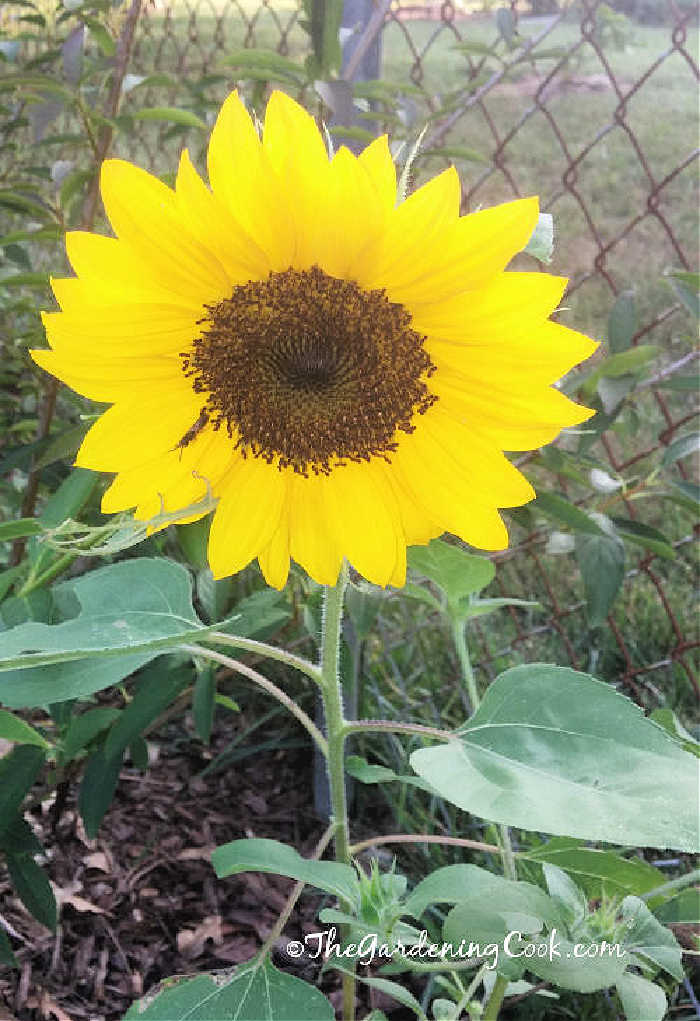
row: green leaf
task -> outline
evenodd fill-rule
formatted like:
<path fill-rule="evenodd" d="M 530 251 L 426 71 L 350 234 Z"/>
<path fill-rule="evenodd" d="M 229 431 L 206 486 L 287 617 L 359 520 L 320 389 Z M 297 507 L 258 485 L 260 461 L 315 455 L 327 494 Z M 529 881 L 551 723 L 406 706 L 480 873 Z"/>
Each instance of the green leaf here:
<path fill-rule="evenodd" d="M 111 57 L 115 55 L 116 49 L 116 43 L 105 26 L 95 18 L 87 15 L 81 15 L 81 19 L 88 27 L 92 36 L 105 57 Z"/>
<path fill-rule="evenodd" d="M 669 495 L 672 501 L 697 514 L 700 510 L 700 485 L 682 480 L 673 479 L 672 482 L 675 492 Z"/>
<path fill-rule="evenodd" d="M 595 535 L 604 535 L 603 530 L 593 518 L 566 499 L 558 494 L 549 492 L 539 492 L 537 498 L 532 505 L 533 508 L 539 510 L 547 516 L 561 522 L 565 523 L 575 531 Z"/>
<path fill-rule="evenodd" d="M 682 981 L 684 976 L 682 961 L 681 949 L 672 932 L 658 921 L 643 901 L 633 896 L 627 896 L 622 903 L 622 916 L 627 926 L 627 932 L 624 941 L 625 948 L 647 959 L 667 972 L 678 981 Z"/>
<path fill-rule="evenodd" d="M 381 765 L 373 764 L 368 763 L 362 756 L 352 755 L 347 757 L 345 767 L 348 774 L 364 784 L 374 784 L 398 779 L 397 775 L 393 770 Z"/>
<path fill-rule="evenodd" d="M 249 871 L 272 873 L 302 881 L 346 900 L 355 901 L 358 889 L 358 881 L 355 872 L 350 866 L 335 862 L 310 860 L 302 858 L 294 848 L 276 841 L 262 838 L 237 840 L 216 848 L 212 854 L 212 863 L 218 878 Z"/>
<path fill-rule="evenodd" d="M 36 730 L 23 720 L 0 708 L 0 739 L 26 745 L 33 745 L 48 750 L 52 746 Z"/>
<path fill-rule="evenodd" d="M 625 552 L 624 544 L 619 537 L 613 534 L 591 535 L 578 534 L 576 538 L 576 553 L 584 585 L 589 620 L 590 626 L 596 626 L 604 621 L 621 587 L 624 577 Z"/>
<path fill-rule="evenodd" d="M 88 423 L 81 422 L 53 438 L 50 444 L 36 461 L 35 468 L 40 469 L 60 460 L 73 457 L 81 444 L 86 432 L 89 427 Z"/>
<path fill-rule="evenodd" d="M 122 756 L 108 757 L 103 746 L 87 760 L 84 771 L 78 798 L 78 807 L 89 839 L 94 839 L 101 823 L 112 801 L 117 785 L 122 762 Z"/>
<path fill-rule="evenodd" d="M 540 978 L 562 988 L 585 993 L 591 993 L 608 987 L 620 980 L 630 959 L 626 956 L 619 957 L 615 954 L 590 958 L 576 955 L 575 943 L 565 938 L 555 940 L 556 955 L 539 957 L 535 956 L 527 958 L 527 968 Z"/>
<path fill-rule="evenodd" d="M 618 534 L 636 544 L 650 550 L 665 559 L 675 560 L 675 552 L 668 539 L 657 529 L 634 520 L 613 516 L 611 520 Z"/>
<path fill-rule="evenodd" d="M 695 887 L 684 890 L 677 896 L 654 909 L 655 916 L 665 925 L 678 924 L 700 925 L 700 888 Z"/>
<path fill-rule="evenodd" d="M 190 664 L 173 669 L 171 659 L 165 659 L 152 664 L 140 674 L 135 695 L 124 710 L 120 712 L 106 739 L 104 749 L 107 758 L 120 758 L 123 753 L 146 728 L 164 712 L 192 679 L 192 669 Z"/>
<path fill-rule="evenodd" d="M 9 940 L 4 929 L 0 925 L 0 964 L 13 968 L 18 967 L 18 963 L 15 957 Z"/>
<path fill-rule="evenodd" d="M 544 862 L 543 867 L 543 872 L 549 895 L 559 904 L 567 923 L 568 928 L 577 927 L 585 918 L 587 911 L 587 903 L 583 892 L 573 881 L 568 874 L 557 866 Z"/>
<path fill-rule="evenodd" d="M 611 310 L 608 321 L 608 345 L 612 354 L 618 354 L 629 349 L 633 337 L 636 332 L 638 320 L 634 291 L 624 290 L 617 298 Z"/>
<path fill-rule="evenodd" d="M 507 670 L 492 683 L 475 715 L 460 732 L 460 738 L 438 747 L 417 750 L 410 757 L 411 766 L 444 798 L 466 811 L 492 821 L 545 832 L 619 844 L 697 851 L 698 837 L 695 804 L 697 789 L 697 760 L 685 752 L 655 724 L 645 718 L 639 707 L 604 683 L 580 672 L 544 664 L 532 664 Z"/>
<path fill-rule="evenodd" d="M 0 670 L 8 672 L 0 681 L 0 699 L 10 707 L 38 705 L 87 695 L 117 681 L 167 650 L 200 637 L 209 630 L 196 619 L 192 605 L 190 580 L 186 568 L 166 559 L 141 558 L 113 564 L 56 587 L 55 592 L 66 592 L 80 603 L 80 614 L 75 618 L 56 625 L 26 623 L 0 634 Z M 62 668 L 48 671 L 40 667 L 52 664 L 66 664 Z"/>
<path fill-rule="evenodd" d="M 351 973 L 331 959 L 329 962 L 329 966 L 347 975 L 353 974 L 356 979 L 369 987 L 377 990 L 399 1002 L 413 1012 L 420 1021 L 425 1021 L 426 1016 L 422 1009 L 420 1004 L 412 993 L 401 984 L 380 977 L 368 977 L 355 973 Z"/>
<path fill-rule="evenodd" d="M 4 599 L 7 593 L 15 583 L 24 573 L 24 566 L 20 564 L 15 567 L 0 571 L 0 601 Z M 4 619 L 0 613 L 0 630 Z"/>
<path fill-rule="evenodd" d="M 277 52 L 260 48 L 240 50 L 224 58 L 221 62 L 228 66 L 262 72 L 267 76 L 267 80 L 290 81 L 296 83 L 301 83 L 307 80 L 306 71 L 302 65 L 281 55 Z"/>
<path fill-rule="evenodd" d="M 665 993 L 659 986 L 640 976 L 628 971 L 617 980 L 616 987 L 627 1021 L 662 1021 L 666 1017 L 667 1003 Z"/>
<path fill-rule="evenodd" d="M 495 575 L 495 565 L 487 558 L 467 553 L 459 546 L 449 544 L 439 539 L 434 539 L 426 546 L 413 546 L 408 549 L 408 566 L 433 582 L 444 592 L 449 603 L 454 607 L 465 597 L 480 591 L 490 583 Z"/>
<path fill-rule="evenodd" d="M 446 157 L 452 159 L 459 159 L 471 162 L 485 163 L 488 162 L 487 158 L 481 153 L 469 147 L 457 145 L 448 145 L 435 148 L 427 148 L 421 151 L 420 157 L 437 156 Z"/>
<path fill-rule="evenodd" d="M 106 707 L 99 707 L 90 709 L 78 716 L 73 717 L 64 736 L 62 752 L 65 760 L 70 761 L 81 751 L 99 734 L 111 726 L 120 715 L 120 710 Z"/>
<path fill-rule="evenodd" d="M 43 530 L 42 524 L 37 519 L 31 518 L 22 518 L 0 523 L 0 542 L 7 542 L 19 538 L 40 534 Z"/>
<path fill-rule="evenodd" d="M 700 757 L 700 743 L 694 739 L 692 735 L 685 729 L 677 718 L 673 711 L 667 708 L 660 708 L 655 710 L 650 714 L 650 718 L 660 726 L 678 742 L 684 749 L 697 757 Z"/>
<path fill-rule="evenodd" d="M 530 255 L 542 262 L 547 264 L 551 263 L 554 249 L 554 232 L 553 215 L 546 213 L 540 213 L 536 226 L 524 250 L 525 253 Z"/>
<path fill-rule="evenodd" d="M 681 271 L 675 271 L 670 274 L 670 283 L 679 298 L 694 319 L 700 319 L 700 274 Z"/>
<path fill-rule="evenodd" d="M 536 849 L 519 852 L 518 857 L 530 861 L 552 863 L 573 876 L 591 898 L 600 899 L 602 895 L 639 894 L 646 893 L 662 885 L 665 880 L 663 874 L 640 858 L 625 859 L 614 852 L 583 846 L 580 842 L 566 838 L 555 838 Z"/>
<path fill-rule="evenodd" d="M 29 854 L 9 854 L 7 858 L 7 866 L 13 886 L 25 906 L 36 920 L 53 931 L 56 927 L 57 917 L 57 907 L 52 888 L 44 872 Z"/>
<path fill-rule="evenodd" d="M 335 1014 L 331 1005 L 318 989 L 297 978 L 276 970 L 266 958 L 263 963 L 253 961 L 240 966 L 233 971 L 228 979 L 221 975 L 200 975 L 193 979 L 174 978 L 162 983 L 160 990 L 133 1005 L 124 1017 L 124 1021 L 227 1021 L 234 1018 L 239 1021 L 334 1021 Z"/>
<path fill-rule="evenodd" d="M 478 901 L 492 897 L 497 898 L 503 892 L 515 889 L 515 895 L 528 899 L 529 911 L 534 914 L 545 912 L 541 917 L 554 921 L 557 915 L 547 895 L 533 884 L 517 882 L 506 879 L 478 866 L 466 864 L 456 864 L 437 869 L 420 882 L 405 901 L 404 912 L 414 918 L 419 919 L 427 907 L 434 904 L 460 904 L 468 899 Z M 526 902 L 521 899 L 521 906 Z"/>
<path fill-rule="evenodd" d="M 99 473 L 80 468 L 74 468 L 48 500 L 39 517 L 43 525 L 47 527 L 54 527 L 59 525 L 68 518 L 73 517 L 84 507 L 92 495 L 99 481 Z"/>
<path fill-rule="evenodd" d="M 690 455 L 697 453 L 700 449 L 700 432 L 693 432 L 678 437 L 669 444 L 664 454 L 662 463 L 666 466 Z"/>
<path fill-rule="evenodd" d="M 592 397 L 601 378 L 615 378 L 630 374 L 637 375 L 659 354 L 659 347 L 652 345 L 638 345 L 610 356 L 598 365 L 587 378 L 581 387 L 582 396 L 587 399 Z"/>
<path fill-rule="evenodd" d="M 141 109 L 131 115 L 136 120 L 163 121 L 186 127 L 193 127 L 205 131 L 209 131 L 209 126 L 197 115 L 190 111 L 174 107 L 153 107 Z"/>
<path fill-rule="evenodd" d="M 0 837 L 4 834 L 11 826 L 26 794 L 33 785 L 44 763 L 45 757 L 44 750 L 35 745 L 19 745 L 0 759 Z"/>

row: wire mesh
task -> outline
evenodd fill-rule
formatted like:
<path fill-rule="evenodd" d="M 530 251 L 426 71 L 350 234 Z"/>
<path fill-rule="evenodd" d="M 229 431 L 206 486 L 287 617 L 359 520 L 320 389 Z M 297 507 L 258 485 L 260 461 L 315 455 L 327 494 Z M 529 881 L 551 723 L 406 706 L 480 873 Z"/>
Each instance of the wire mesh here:
<path fill-rule="evenodd" d="M 467 43 L 484 17 L 468 13 L 452 0 L 422 6 L 395 0 L 387 9 L 383 29 L 384 77 L 407 82 L 396 94 L 405 119 L 418 125 L 428 117 L 427 148 L 461 153 L 465 142 L 476 144 L 481 161 L 462 167 L 464 209 L 539 191 L 543 209 L 554 213 L 563 234 L 576 238 L 573 274 L 565 300 L 577 309 L 577 295 L 586 295 L 588 307 L 609 308 L 616 295 L 635 282 L 639 250 L 651 255 L 652 270 L 660 277 L 664 266 L 690 270 L 697 261 L 696 222 L 697 150 L 679 152 L 676 145 L 660 156 L 639 116 L 652 78 L 671 70 L 695 90 L 699 76 L 690 38 L 699 9 L 668 0 L 663 14 L 665 45 L 632 77 L 620 62 L 608 5 L 599 0 L 532 4 L 545 15 L 527 19 L 528 40 L 518 34 L 519 4 L 511 0 L 509 10 L 514 42 L 534 59 L 514 77 L 507 52 L 494 71 L 488 46 L 459 52 L 458 101 L 446 109 L 443 94 L 454 46 Z M 565 568 L 544 552 L 545 530 L 513 528 L 513 547 L 502 557 L 497 583 L 502 592 L 538 599 L 544 609 L 532 614 L 513 609 L 499 648 L 494 648 L 494 630 L 476 624 L 477 667 L 490 676 L 513 658 L 556 658 L 575 667 L 595 669 L 616 680 L 645 705 L 662 701 L 658 683 L 691 685 L 698 694 L 697 665 L 698 636 L 686 604 L 692 570 L 690 534 L 676 539 L 677 562 L 669 565 L 649 551 L 629 563 L 622 592 L 604 630 L 593 636 L 587 626 L 580 579 L 572 564 Z M 210 74 L 212 88 L 223 94 L 232 84 L 230 71 L 222 75 L 220 60 L 230 50 L 258 46 L 302 59 L 308 49 L 297 0 L 265 0 L 256 7 L 236 0 L 160 1 L 144 8 L 133 65 L 141 73 L 164 71 L 197 79 Z M 608 430 L 595 447 L 596 456 L 617 474 L 650 466 L 697 412 L 693 393 L 670 396 L 654 385 L 640 407 L 644 422 L 632 451 Z M 643 311 L 633 343 L 667 340 L 683 328 L 683 309 L 658 285 Z M 540 147 L 547 139 L 549 192 L 542 190 L 527 147 Z M 573 121 L 566 105 L 573 94 L 585 94 L 587 115 L 581 123 Z M 642 591 L 653 637 L 639 633 L 638 592 Z M 562 27 L 566 32 L 543 62 L 537 55 Z M 561 491 L 578 501 L 582 494 L 564 478 L 557 479 Z M 151 160 L 167 140 L 161 133 L 157 141 L 144 142 Z M 639 519 L 638 503 L 628 498 L 624 506 L 630 519 Z M 628 208 L 614 209 L 614 195 L 624 190 Z M 636 615 L 636 629 L 625 628 L 627 614 Z M 375 111 L 380 127 L 391 128 L 391 122 Z M 695 125 L 690 123 L 685 137 L 694 139 Z M 585 329 L 587 324 L 568 319 L 569 324 Z M 683 463 L 678 477 L 688 478 Z"/>

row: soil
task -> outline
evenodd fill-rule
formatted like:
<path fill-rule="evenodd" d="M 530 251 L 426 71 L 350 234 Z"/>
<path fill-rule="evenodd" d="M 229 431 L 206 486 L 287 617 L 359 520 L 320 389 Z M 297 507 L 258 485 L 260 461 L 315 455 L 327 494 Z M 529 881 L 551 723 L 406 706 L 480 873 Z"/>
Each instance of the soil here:
<path fill-rule="evenodd" d="M 147 771 L 123 768 L 115 798 L 95 840 L 87 839 L 76 805 L 78 783 L 72 786 L 57 826 L 52 819 L 52 795 L 25 815 L 47 851 L 44 865 L 59 901 L 60 921 L 55 935 L 35 921 L 13 894 L 5 872 L 0 870 L 0 914 L 20 938 L 10 936 L 20 969 L 0 968 L 0 1021 L 118 1021 L 133 1002 L 167 976 L 226 969 L 251 958 L 269 934 L 294 883 L 276 876 L 250 872 L 218 881 L 208 858 L 215 846 L 243 837 L 266 837 L 293 844 L 302 854 L 310 856 L 325 827 L 310 805 L 312 754 L 305 748 L 281 749 L 249 755 L 222 771 L 201 775 L 207 765 L 232 739 L 231 729 L 215 732 L 208 750 L 174 721 L 148 745 L 152 762 Z M 316 985 L 338 1006 L 340 978 L 330 970 L 321 975 L 318 961 L 292 961 L 283 953 L 286 942 L 319 930 L 319 897 L 311 893 L 302 895 L 272 956 L 275 965 Z M 383 997 L 372 1004 L 389 1010 L 397 1005 Z"/>

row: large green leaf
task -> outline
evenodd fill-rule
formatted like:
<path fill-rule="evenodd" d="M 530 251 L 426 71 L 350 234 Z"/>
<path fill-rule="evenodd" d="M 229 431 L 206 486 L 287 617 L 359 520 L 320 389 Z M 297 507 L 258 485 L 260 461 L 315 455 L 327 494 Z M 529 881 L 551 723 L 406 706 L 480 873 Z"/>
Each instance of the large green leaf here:
<path fill-rule="evenodd" d="M 571 669 L 533 663 L 508 670 L 491 684 L 477 713 L 448 744 L 416 750 L 409 759 L 415 771 L 446 799 L 475 815 L 501 823 L 588 840 L 698 851 L 696 806 L 698 789 L 697 760 L 677 745 L 662 729 L 645 718 L 640 708 L 606 684 Z"/>
<path fill-rule="evenodd" d="M 233 1021 L 334 1021 L 335 1015 L 332 1006 L 319 990 L 299 979 L 279 971 L 266 960 L 263 964 L 253 962 L 241 965 L 228 979 L 221 975 L 202 975 L 190 980 L 170 980 L 163 984 L 160 991 L 133 1005 L 125 1016 L 124 1021 Z"/>
<path fill-rule="evenodd" d="M 350 866 L 340 863 L 303 858 L 294 848 L 277 841 L 261 838 L 236 840 L 216 848 L 212 854 L 212 864 L 219 878 L 243 872 L 257 871 L 276 874 L 302 881 L 346 900 L 355 900 L 358 890 L 358 880 L 355 872 Z"/>
<path fill-rule="evenodd" d="M 54 600 L 65 620 L 55 625 L 27 622 L 0 634 L 0 701 L 13 708 L 41 705 L 81 697 L 118 682 L 164 652 L 207 635 L 211 629 L 200 623 L 193 610 L 190 576 L 184 567 L 166 559 L 142 558 L 116 563 L 55 587 Z M 218 627 L 233 633 L 248 635 L 260 626 L 260 613 L 248 612 L 244 603 L 240 611 Z M 279 620 L 286 612 L 268 605 L 254 608 L 261 611 L 266 623 Z"/>

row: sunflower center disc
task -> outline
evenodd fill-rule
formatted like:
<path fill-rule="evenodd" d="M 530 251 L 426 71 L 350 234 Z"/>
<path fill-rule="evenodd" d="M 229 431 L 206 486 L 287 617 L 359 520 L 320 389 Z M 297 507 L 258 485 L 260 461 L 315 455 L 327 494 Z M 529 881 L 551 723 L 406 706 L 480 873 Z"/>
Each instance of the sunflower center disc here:
<path fill-rule="evenodd" d="M 424 381 L 436 370 L 423 346 L 425 338 L 410 328 L 410 315 L 401 305 L 390 302 L 382 290 L 365 291 L 350 281 L 333 278 L 317 268 L 271 273 L 267 279 L 235 287 L 231 297 L 208 307 L 201 334 L 182 356 L 183 368 L 195 391 L 206 395 L 205 416 L 217 429 L 224 425 L 244 455 L 258 456 L 304 475 L 328 473 L 335 464 L 387 456 L 397 448 L 396 431 L 413 432 L 415 415 L 424 413 L 436 400 Z"/>

